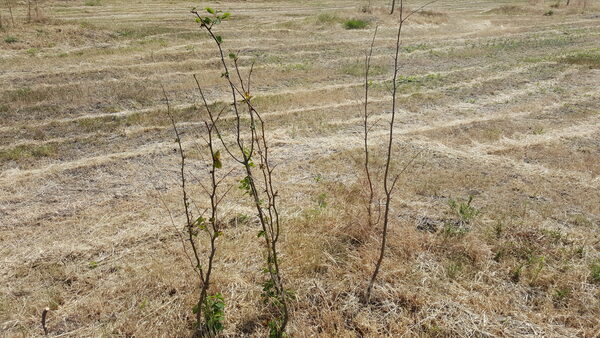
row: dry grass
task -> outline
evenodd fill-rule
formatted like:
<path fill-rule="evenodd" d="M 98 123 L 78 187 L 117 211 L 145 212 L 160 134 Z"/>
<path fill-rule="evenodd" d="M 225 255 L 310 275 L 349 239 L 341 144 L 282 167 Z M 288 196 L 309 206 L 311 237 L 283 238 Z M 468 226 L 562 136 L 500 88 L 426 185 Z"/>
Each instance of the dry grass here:
<path fill-rule="evenodd" d="M 286 229 L 282 242 L 283 276 L 293 293 L 290 335 L 335 337 L 364 336 L 597 336 L 600 313 L 600 201 L 599 132 L 598 7 L 594 4 L 550 7 L 553 3 L 512 3 L 457 1 L 437 3 L 408 23 L 403 40 L 396 169 L 415 153 L 422 152 L 404 176 L 394 204 L 389 250 L 370 305 L 359 302 L 376 258 L 377 230 L 364 227 L 364 188 L 360 153 L 362 61 L 375 24 L 379 26 L 372 67 L 373 162 L 379 165 L 389 103 L 390 56 L 393 51 L 395 22 L 378 3 L 367 10 L 353 1 L 266 2 L 225 1 L 217 6 L 232 12 L 232 20 L 221 28 L 226 48 L 239 48 L 244 72 L 255 60 L 255 103 L 267 119 Z M 186 336 L 192 332 L 194 293 L 189 264 L 161 201 L 166 203 L 180 223 L 177 153 L 162 101 L 161 82 L 170 96 L 188 148 L 194 149 L 202 115 L 192 75 L 196 72 L 216 110 L 226 103 L 227 91 L 216 68 L 219 60 L 186 11 L 189 2 L 146 1 L 143 5 L 121 0 L 64 2 L 40 0 L 40 18 L 27 23 L 24 5 L 14 7 L 16 26 L 9 25 L 7 8 L 1 6 L 3 25 L 0 35 L 0 241 L 0 336 L 41 336 L 40 313 L 49 306 L 48 327 L 52 336 Z M 266 336 L 266 318 L 261 300 L 262 258 L 252 209 L 241 192 L 234 189 L 223 215 L 228 222 L 217 258 L 214 289 L 226 297 L 226 336 Z M 450 200 L 465 201 L 470 194 L 479 214 L 466 225 L 448 204 Z M 190 170 L 203 170 L 206 160 L 193 150 L 189 155 Z M 370 23 L 366 29 L 344 29 L 344 21 L 354 18 Z M 190 188 L 199 195 L 202 188 L 195 184 Z"/>
<path fill-rule="evenodd" d="M 504 5 L 497 8 L 492 9 L 485 12 L 486 14 L 503 15 L 530 15 L 535 13 L 539 14 L 539 10 L 534 9 L 516 5 Z"/>

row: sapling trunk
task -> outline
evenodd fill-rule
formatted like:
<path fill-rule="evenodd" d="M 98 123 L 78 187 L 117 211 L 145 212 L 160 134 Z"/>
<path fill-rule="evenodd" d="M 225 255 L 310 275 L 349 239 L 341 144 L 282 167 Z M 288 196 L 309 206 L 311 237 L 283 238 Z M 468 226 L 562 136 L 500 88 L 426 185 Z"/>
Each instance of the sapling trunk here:
<path fill-rule="evenodd" d="M 393 71 L 391 92 L 392 96 L 391 107 L 391 115 L 389 125 L 386 151 L 385 158 L 385 165 L 383 181 L 383 187 L 385 198 L 382 225 L 382 232 L 378 258 L 375 264 L 375 267 L 365 294 L 365 302 L 370 302 L 372 290 L 382 265 L 385 254 L 387 242 L 390 217 L 391 205 L 394 190 L 400 176 L 409 166 L 419 153 L 409 161 L 405 167 L 398 173 L 392 176 L 391 169 L 391 161 L 394 156 L 393 152 L 394 138 L 394 130 L 397 111 L 397 102 L 399 64 L 402 30 L 404 22 L 410 17 L 425 7 L 439 0 L 433 0 L 410 12 L 408 15 L 404 16 L 404 0 L 400 0 L 398 29 L 397 29 Z M 367 97 L 364 101 L 367 102 Z M 366 94 L 368 97 L 368 90 Z"/>
<path fill-rule="evenodd" d="M 15 27 L 15 23 L 13 14 L 11 2 L 9 1 L 7 1 L 7 4 L 9 12 L 11 19 L 12 27 Z"/>
<path fill-rule="evenodd" d="M 401 45 L 401 34 L 404 21 L 403 18 L 403 0 L 400 0 L 400 19 L 397 32 L 392 83 L 392 102 L 391 119 L 389 124 L 387 148 L 385 160 L 385 166 L 383 182 L 385 197 L 385 204 L 383 214 L 383 226 L 379 256 L 375 265 L 375 268 L 368 286 L 366 293 L 366 301 L 369 302 L 370 300 L 372 289 L 381 267 L 385 252 L 387 240 L 389 221 L 389 216 L 392 198 L 392 193 L 398 178 L 397 176 L 390 183 L 390 167 L 393 154 L 394 132 L 394 127 L 396 115 L 396 110 L 397 82 L 400 45 Z"/>
<path fill-rule="evenodd" d="M 366 175 L 368 189 L 367 212 L 367 225 L 370 230 L 377 222 L 373 222 L 373 205 L 375 194 L 373 181 L 370 170 L 369 132 L 370 128 L 369 123 L 369 113 L 368 109 L 369 103 L 369 74 L 371 66 L 371 60 L 375 41 L 377 34 L 378 27 L 376 27 L 370 47 L 370 48 L 365 57 L 364 93 L 363 127 L 364 163 L 365 177 Z"/>

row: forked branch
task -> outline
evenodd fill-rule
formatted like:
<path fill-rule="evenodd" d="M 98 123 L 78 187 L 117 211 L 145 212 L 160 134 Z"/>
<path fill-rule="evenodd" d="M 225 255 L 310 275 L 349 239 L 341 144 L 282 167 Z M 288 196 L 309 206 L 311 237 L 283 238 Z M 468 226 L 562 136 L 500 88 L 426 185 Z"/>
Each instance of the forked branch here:
<path fill-rule="evenodd" d="M 186 173 L 186 157 L 182 139 L 182 135 L 177 126 L 175 118 L 172 112 L 167 94 L 163 86 L 163 92 L 167 108 L 167 113 L 172 125 L 180 155 L 180 174 L 182 198 L 185 213 L 187 241 L 192 250 L 193 255 L 194 269 L 198 276 L 199 289 L 198 300 L 193 310 L 196 316 L 197 333 L 201 336 L 213 336 L 222 330 L 222 317 L 220 313 L 215 314 L 213 309 L 208 302 L 209 298 L 208 291 L 211 284 L 211 280 L 217 249 L 217 240 L 221 235 L 219 211 L 219 206 L 228 190 L 219 197 L 219 187 L 229 172 L 218 179 L 216 170 L 222 168 L 220 153 L 215 147 L 214 139 L 215 127 L 212 122 L 205 121 L 204 125 L 206 134 L 203 138 L 205 142 L 205 148 L 211 159 L 210 164 L 208 184 L 201 184 L 206 195 L 210 205 L 206 210 L 210 212 L 210 217 L 206 219 L 203 212 L 195 218 L 190 207 L 191 200 L 188 193 Z M 209 244 L 206 255 L 202 257 L 199 246 L 202 233 L 208 240 Z M 222 297 L 219 293 L 211 297 L 222 302 Z M 207 111 L 211 108 L 206 105 Z"/>

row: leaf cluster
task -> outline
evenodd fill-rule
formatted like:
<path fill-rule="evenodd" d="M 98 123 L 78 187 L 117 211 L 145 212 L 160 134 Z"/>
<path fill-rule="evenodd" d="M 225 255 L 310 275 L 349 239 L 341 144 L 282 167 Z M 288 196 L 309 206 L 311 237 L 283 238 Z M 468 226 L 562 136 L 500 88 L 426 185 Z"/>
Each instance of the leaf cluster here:
<path fill-rule="evenodd" d="M 207 7 L 203 9 L 209 14 L 205 16 L 201 16 L 195 6 L 192 10 L 192 14 L 193 13 L 197 15 L 196 22 L 200 23 L 210 29 L 215 25 L 219 24 L 223 21 L 229 18 L 232 15 L 228 12 L 224 12 Z M 217 36 L 219 41 L 217 42 L 221 43 L 223 39 L 219 36 Z"/>

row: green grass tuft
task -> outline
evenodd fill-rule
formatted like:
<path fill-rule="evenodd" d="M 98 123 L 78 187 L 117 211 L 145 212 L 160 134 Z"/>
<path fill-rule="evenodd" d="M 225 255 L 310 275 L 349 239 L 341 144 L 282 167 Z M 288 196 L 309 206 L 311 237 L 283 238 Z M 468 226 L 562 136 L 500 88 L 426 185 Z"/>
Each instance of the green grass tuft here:
<path fill-rule="evenodd" d="M 344 22 L 344 27 L 347 29 L 363 29 L 367 27 L 368 26 L 368 22 L 358 19 L 351 19 Z"/>
<path fill-rule="evenodd" d="M 349 75 L 357 77 L 364 77 L 365 69 L 364 63 L 360 62 L 345 64 L 341 66 L 341 72 L 346 75 Z M 385 74 L 386 68 L 380 65 L 371 65 L 369 75 L 374 76 Z"/>
<path fill-rule="evenodd" d="M 592 282 L 599 284 L 600 284 L 600 260 L 591 265 L 590 269 L 591 274 L 591 278 Z"/>
<path fill-rule="evenodd" d="M 101 4 L 100 0 L 86 0 L 84 4 L 86 6 L 101 6 Z"/>
<path fill-rule="evenodd" d="M 12 36 L 7 36 L 4 38 L 4 42 L 9 43 L 13 43 L 18 42 L 18 39 L 16 37 Z"/>
<path fill-rule="evenodd" d="M 51 157 L 57 154 L 57 150 L 55 145 L 21 145 L 10 149 L 4 150 L 0 150 L 0 160 L 9 160 L 18 161 L 27 158 L 34 158 Z"/>
<path fill-rule="evenodd" d="M 565 63 L 579 65 L 587 66 L 593 69 L 600 69 L 600 53 L 588 52 L 584 52 L 576 54 L 567 56 L 561 60 Z"/>

